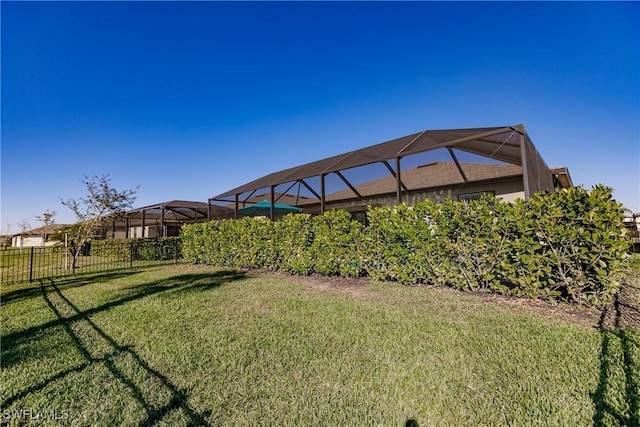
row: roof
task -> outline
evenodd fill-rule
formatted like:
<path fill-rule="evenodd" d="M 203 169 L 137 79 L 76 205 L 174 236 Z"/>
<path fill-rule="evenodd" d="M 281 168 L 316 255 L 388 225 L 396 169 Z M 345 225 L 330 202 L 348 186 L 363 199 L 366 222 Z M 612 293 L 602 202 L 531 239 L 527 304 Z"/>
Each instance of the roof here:
<path fill-rule="evenodd" d="M 57 232 L 65 228 L 71 226 L 67 224 L 51 224 L 49 225 L 40 227 L 28 230 L 23 233 L 18 233 L 13 235 L 37 235 L 41 236 L 44 234 L 52 234 Z"/>
<path fill-rule="evenodd" d="M 550 169 L 551 173 L 557 177 L 558 182 L 562 188 L 568 188 L 573 186 L 573 182 L 567 167 L 551 167 Z"/>
<path fill-rule="evenodd" d="M 466 184 L 454 162 L 435 162 L 402 171 L 401 178 L 408 190 L 416 190 Z M 489 180 L 513 178 L 522 176 L 522 166 L 499 164 L 459 163 L 469 183 Z M 364 197 L 396 192 L 396 180 L 394 176 L 388 176 L 355 186 L 356 190 Z M 354 194 L 349 188 L 326 196 L 326 201 L 333 201 L 354 198 Z M 317 199 L 312 202 L 318 203 Z"/>
<path fill-rule="evenodd" d="M 409 155 L 437 149 L 456 149 L 519 166 L 525 166 L 525 194 L 543 190 L 553 190 L 553 182 L 547 166 L 528 136 L 523 125 L 497 127 L 441 130 L 426 130 L 385 142 L 330 157 L 269 174 L 216 196 L 211 199 L 223 201 L 227 197 L 260 189 L 298 181 L 365 165 L 401 158 Z"/>

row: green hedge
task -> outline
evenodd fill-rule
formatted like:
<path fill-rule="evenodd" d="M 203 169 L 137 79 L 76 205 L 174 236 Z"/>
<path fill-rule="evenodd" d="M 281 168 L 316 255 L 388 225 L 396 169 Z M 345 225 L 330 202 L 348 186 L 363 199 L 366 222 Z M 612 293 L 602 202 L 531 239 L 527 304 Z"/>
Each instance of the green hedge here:
<path fill-rule="evenodd" d="M 137 260 L 158 261 L 178 259 L 182 257 L 181 238 L 173 237 L 165 238 L 116 239 L 98 240 L 92 240 L 89 254 L 93 256 L 99 256 L 113 258 L 122 261 Z"/>
<path fill-rule="evenodd" d="M 183 226 L 182 234 L 184 258 L 189 262 L 241 268 L 269 268 L 302 275 L 314 274 L 354 276 L 360 276 L 363 270 L 356 256 L 359 251 L 357 245 L 363 229 L 361 224 L 352 220 L 350 214 L 344 211 L 331 211 L 323 216 L 313 217 L 307 214 L 287 215 L 277 222 L 262 219 L 244 218 L 237 220 L 228 220 Z"/>
<path fill-rule="evenodd" d="M 622 206 L 612 199 L 612 190 L 598 185 L 592 191 L 577 187 L 550 194 L 536 194 L 528 201 L 504 202 L 490 194 L 469 202 L 448 201 L 438 204 L 427 200 L 410 207 L 405 206 L 371 208 L 368 213 L 368 224 L 365 228 L 345 211 L 333 210 L 320 217 L 303 214 L 288 215 L 278 222 L 248 218 L 188 225 L 183 228 L 183 253 L 186 261 L 241 268 L 266 268 L 304 275 L 368 276 L 376 280 L 393 280 L 404 284 L 421 283 L 444 285 L 466 290 L 484 290 L 523 297 L 553 299 L 593 306 L 609 302 L 619 286 L 629 244 L 624 233 Z"/>

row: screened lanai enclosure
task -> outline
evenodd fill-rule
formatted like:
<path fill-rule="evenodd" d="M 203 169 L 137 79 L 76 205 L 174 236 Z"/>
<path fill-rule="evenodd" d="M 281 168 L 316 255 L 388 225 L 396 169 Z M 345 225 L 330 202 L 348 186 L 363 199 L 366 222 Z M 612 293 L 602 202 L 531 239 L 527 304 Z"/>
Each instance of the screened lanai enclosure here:
<path fill-rule="evenodd" d="M 182 225 L 207 221 L 211 218 L 226 218 L 233 217 L 233 209 L 220 206 L 213 207 L 204 202 L 176 200 L 129 210 L 105 223 L 105 237 L 112 238 L 170 237 L 179 235 Z"/>
<path fill-rule="evenodd" d="M 267 200 L 271 202 L 270 219 L 276 219 L 275 203 L 283 203 L 301 208 L 307 213 L 320 214 L 329 209 L 343 208 L 357 215 L 365 212 L 368 206 L 392 205 L 406 203 L 410 205 L 427 198 L 438 201 L 448 198 L 463 200 L 476 198 L 487 191 L 506 200 L 527 199 L 535 192 L 549 192 L 572 185 L 567 168 L 550 169 L 532 142 L 523 125 L 501 127 L 441 130 L 426 130 L 399 138 L 272 173 L 208 199 L 207 215 L 209 219 L 215 219 L 221 208 L 231 209 L 231 217 L 239 218 L 243 208 L 258 201 Z"/>

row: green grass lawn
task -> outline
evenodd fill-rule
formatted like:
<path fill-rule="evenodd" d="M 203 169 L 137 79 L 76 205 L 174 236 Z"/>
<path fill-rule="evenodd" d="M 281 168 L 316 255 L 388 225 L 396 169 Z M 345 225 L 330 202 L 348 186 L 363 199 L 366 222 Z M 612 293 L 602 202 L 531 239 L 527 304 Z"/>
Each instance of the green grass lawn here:
<path fill-rule="evenodd" d="M 560 309 L 493 297 L 466 295 L 447 290 L 382 283 L 351 285 L 347 282 L 239 272 L 198 266 L 171 266 L 138 271 L 59 279 L 30 285 L 6 286 L 2 289 L 2 358 L 0 402 L 6 424 L 33 422 L 44 425 L 403 425 L 412 418 L 420 425 L 630 425 L 639 420 L 640 335 L 636 328 L 599 330 L 592 321 L 574 320 Z"/>

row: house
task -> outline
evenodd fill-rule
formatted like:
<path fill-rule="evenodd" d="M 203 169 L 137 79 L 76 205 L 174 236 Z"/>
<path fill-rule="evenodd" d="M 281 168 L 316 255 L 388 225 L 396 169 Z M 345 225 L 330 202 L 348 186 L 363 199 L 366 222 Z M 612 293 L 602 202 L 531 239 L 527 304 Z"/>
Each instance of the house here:
<path fill-rule="evenodd" d="M 426 199 L 438 202 L 448 199 L 459 200 L 469 200 L 478 198 L 484 193 L 489 193 L 508 202 L 525 198 L 521 166 L 504 164 L 460 163 L 437 161 L 402 171 L 402 182 L 405 188 L 403 202 L 412 205 Z M 353 186 L 360 196 L 354 199 L 352 189 L 347 189 L 326 195 L 326 209 L 344 209 L 355 214 L 365 212 L 368 206 L 377 206 L 394 205 L 396 201 L 396 179 L 392 176 L 388 176 Z M 319 213 L 320 208 L 318 200 L 301 201 L 299 205 L 309 213 Z M 567 181 L 571 179 L 567 172 Z M 459 171 L 464 173 L 465 180 Z"/>
<path fill-rule="evenodd" d="M 624 224 L 628 234 L 630 241 L 632 245 L 632 249 L 634 253 L 640 253 L 640 213 L 633 213 L 630 211 L 628 211 L 624 218 Z"/>
<path fill-rule="evenodd" d="M 484 192 L 490 192 L 505 200 L 528 199 L 533 193 L 543 191 L 549 192 L 574 185 L 566 167 L 549 168 L 532 142 L 523 125 L 487 128 L 426 130 L 392 140 L 272 173 L 209 199 L 209 206 L 225 206 L 233 209 L 233 216 L 237 218 L 239 209 L 257 194 L 269 195 L 262 198 L 275 202 L 285 200 L 311 214 L 321 214 L 329 209 L 342 208 L 356 214 L 365 211 L 367 206 L 394 205 L 401 203 L 413 204 L 427 198 L 438 201 L 447 198 L 463 200 L 478 197 Z"/>
<path fill-rule="evenodd" d="M 11 237 L 11 246 L 16 247 L 31 247 L 52 246 L 56 245 L 59 242 L 51 241 L 47 241 L 50 236 L 69 226 L 66 224 L 51 224 L 49 225 L 40 227 L 16 234 Z"/>

